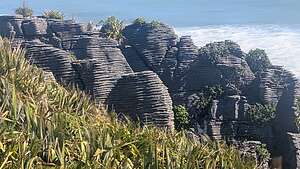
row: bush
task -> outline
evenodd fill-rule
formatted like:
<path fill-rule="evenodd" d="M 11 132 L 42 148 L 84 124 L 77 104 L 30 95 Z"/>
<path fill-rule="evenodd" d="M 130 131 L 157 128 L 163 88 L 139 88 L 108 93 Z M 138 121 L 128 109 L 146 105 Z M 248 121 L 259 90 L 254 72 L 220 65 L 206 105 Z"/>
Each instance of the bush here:
<path fill-rule="evenodd" d="M 276 116 L 276 106 L 272 104 L 265 105 L 259 104 L 254 104 L 256 105 L 251 105 L 248 111 L 249 111 L 250 119 L 254 122 L 261 125 L 265 124 L 273 120 Z"/>
<path fill-rule="evenodd" d="M 264 50 L 258 49 L 254 49 L 256 50 L 250 50 L 248 54 L 246 56 L 246 60 L 250 68 L 254 73 L 258 73 L 263 71 L 267 69 L 267 68 L 271 66 L 271 63 L 267 55 Z"/>
<path fill-rule="evenodd" d="M 43 14 L 44 17 L 48 19 L 56 19 L 63 20 L 64 18 L 64 16 L 62 12 L 55 10 L 48 10 L 50 11 L 45 11 Z"/>
<path fill-rule="evenodd" d="M 188 129 L 190 128 L 189 115 L 185 107 L 181 105 L 177 106 L 174 106 L 173 110 L 174 114 L 174 118 L 175 128 L 177 130 Z"/>
<path fill-rule="evenodd" d="M 123 38 L 122 33 L 123 27 L 123 22 L 116 18 L 117 17 L 112 16 L 110 17 L 109 17 L 104 21 L 99 22 L 102 23 L 103 23 L 100 32 L 102 32 L 105 36 L 105 37 L 117 40 L 119 41 L 120 40 Z"/>
<path fill-rule="evenodd" d="M 161 22 L 154 20 L 150 22 L 151 27 L 156 28 L 160 27 L 162 24 Z"/>
<path fill-rule="evenodd" d="M 262 145 L 258 145 L 254 148 L 256 148 L 256 152 L 258 156 L 258 161 L 260 161 L 264 163 L 269 161 L 271 158 L 271 156 L 265 144 L 260 144 Z"/>
<path fill-rule="evenodd" d="M 136 18 L 133 22 L 133 24 L 137 25 L 141 25 L 140 26 L 145 24 L 146 22 L 144 18 L 140 17 L 138 18 Z"/>
<path fill-rule="evenodd" d="M 24 17 L 31 17 L 33 14 L 33 10 L 30 8 L 23 6 L 24 7 L 20 7 L 15 10 L 15 13 L 18 15 L 22 15 Z"/>

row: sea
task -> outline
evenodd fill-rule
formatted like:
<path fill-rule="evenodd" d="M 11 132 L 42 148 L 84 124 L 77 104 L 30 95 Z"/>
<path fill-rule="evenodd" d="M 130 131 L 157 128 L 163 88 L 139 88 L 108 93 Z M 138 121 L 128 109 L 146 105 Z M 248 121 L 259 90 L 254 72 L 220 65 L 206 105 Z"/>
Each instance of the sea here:
<path fill-rule="evenodd" d="M 252 49 L 260 48 L 265 50 L 273 64 L 280 65 L 293 72 L 300 78 L 300 0 L 25 0 L 25 4 L 33 9 L 36 15 L 40 15 L 43 11 L 53 9 L 59 10 L 64 13 L 66 18 L 74 18 L 80 22 L 90 22 L 97 23 L 109 16 L 115 16 L 123 20 L 125 23 L 129 23 L 138 17 L 144 17 L 147 21 L 158 20 L 168 24 L 173 27 L 178 35 L 191 35 L 196 45 L 200 47 L 208 43 L 225 40 L 231 40 L 237 42 L 241 47 L 243 51 L 247 52 Z M 15 9 L 23 4 L 23 0 L 0 0 L 0 15 L 13 14 Z"/>

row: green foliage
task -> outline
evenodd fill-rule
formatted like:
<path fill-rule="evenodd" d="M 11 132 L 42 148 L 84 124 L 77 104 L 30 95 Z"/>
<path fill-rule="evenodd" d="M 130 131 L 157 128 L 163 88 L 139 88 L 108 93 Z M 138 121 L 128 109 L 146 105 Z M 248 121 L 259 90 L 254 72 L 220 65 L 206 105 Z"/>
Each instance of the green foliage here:
<path fill-rule="evenodd" d="M 296 116 L 297 114 L 296 119 L 296 124 L 299 128 L 300 126 L 300 97 L 297 97 L 296 100 L 296 106 L 295 104 L 296 112 Z"/>
<path fill-rule="evenodd" d="M 223 94 L 224 91 L 221 86 L 217 85 L 218 86 L 214 86 L 208 87 L 210 86 L 205 86 L 202 90 L 201 94 L 198 96 L 200 97 L 197 101 L 197 106 L 199 109 L 206 110 L 208 108 L 210 108 L 210 105 L 214 99 L 216 99 Z"/>
<path fill-rule="evenodd" d="M 64 18 L 64 17 L 63 13 L 57 10 L 48 10 L 50 11 L 45 11 L 43 14 L 44 17 L 48 19 L 54 19 L 63 20 Z"/>
<path fill-rule="evenodd" d="M 190 128 L 189 115 L 185 107 L 181 105 L 177 106 L 174 106 L 173 110 L 174 114 L 174 118 L 175 128 L 177 130 L 188 129 Z"/>
<path fill-rule="evenodd" d="M 222 143 L 202 142 L 189 138 L 184 132 L 167 132 L 154 127 L 140 127 L 128 122 L 121 122 L 110 116 L 83 93 L 75 89 L 66 89 L 52 81 L 45 80 L 43 72 L 36 67 L 29 64 L 24 57 L 24 51 L 19 48 L 12 48 L 9 41 L 0 39 L 0 169 L 36 168 L 98 168 L 105 169 L 124 168 L 128 169 L 135 168 L 189 168 L 212 169 L 216 168 L 229 169 L 236 168 L 255 169 L 255 162 L 247 157 L 242 156 L 235 148 Z"/>
<path fill-rule="evenodd" d="M 140 26 L 145 24 L 146 22 L 144 18 L 140 17 L 136 18 L 133 22 L 133 24 L 137 25 L 141 25 Z"/>
<path fill-rule="evenodd" d="M 31 8 L 23 6 L 24 7 L 20 7 L 15 10 L 15 13 L 18 15 L 22 15 L 24 17 L 31 17 L 33 14 L 33 10 Z"/>
<path fill-rule="evenodd" d="M 255 50 L 250 50 L 248 54 L 246 56 L 246 60 L 248 64 L 249 65 L 251 70 L 255 73 L 261 72 L 265 70 L 272 65 L 267 55 L 264 50 L 258 49 L 253 49 Z"/>
<path fill-rule="evenodd" d="M 248 111 L 249 111 L 250 119 L 254 122 L 258 124 L 262 125 L 269 122 L 275 118 L 276 114 L 276 106 L 272 104 L 265 105 L 259 104 L 254 104 L 256 105 L 251 105 Z"/>
<path fill-rule="evenodd" d="M 123 37 L 122 32 L 124 25 L 123 26 L 123 21 L 121 21 L 115 17 L 113 16 L 109 17 L 104 21 L 101 21 L 102 25 L 100 32 L 102 32 L 106 37 L 120 41 Z"/>
<path fill-rule="evenodd" d="M 151 27 L 156 28 L 160 27 L 160 26 L 163 24 L 159 21 L 154 20 L 150 22 Z"/>
<path fill-rule="evenodd" d="M 258 145 L 254 148 L 256 148 L 256 152 L 259 159 L 257 160 L 263 162 L 268 162 L 271 158 L 271 156 L 268 150 L 267 149 L 265 144 L 260 144 L 262 145 Z"/>

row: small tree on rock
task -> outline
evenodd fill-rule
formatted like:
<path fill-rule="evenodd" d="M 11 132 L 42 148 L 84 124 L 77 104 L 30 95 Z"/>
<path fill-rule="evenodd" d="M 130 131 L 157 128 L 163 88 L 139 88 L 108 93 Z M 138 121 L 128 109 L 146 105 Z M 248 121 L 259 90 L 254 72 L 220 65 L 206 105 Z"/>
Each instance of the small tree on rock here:
<path fill-rule="evenodd" d="M 33 10 L 31 8 L 27 7 L 25 1 L 23 1 L 23 3 L 22 7 L 17 8 L 15 11 L 16 14 L 18 15 L 22 15 L 24 17 L 31 17 L 33 14 Z"/>
<path fill-rule="evenodd" d="M 101 32 L 103 33 L 105 37 L 117 40 L 118 41 L 120 41 L 123 37 L 122 33 L 123 27 L 123 21 L 121 21 L 117 18 L 113 16 L 109 17 L 104 21 L 99 22 L 103 24 L 100 31 Z"/>
<path fill-rule="evenodd" d="M 64 14 L 61 12 L 57 10 L 48 10 L 50 11 L 45 11 L 43 14 L 44 17 L 48 19 L 54 19 L 63 20 L 64 18 Z"/>

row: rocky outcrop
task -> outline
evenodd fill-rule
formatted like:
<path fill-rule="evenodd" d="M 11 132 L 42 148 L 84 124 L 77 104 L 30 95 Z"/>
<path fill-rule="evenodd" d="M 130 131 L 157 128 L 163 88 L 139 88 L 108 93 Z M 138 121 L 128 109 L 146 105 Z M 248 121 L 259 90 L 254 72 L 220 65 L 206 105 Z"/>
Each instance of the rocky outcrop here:
<path fill-rule="evenodd" d="M 124 30 L 123 33 L 126 39 L 127 44 L 133 47 L 134 51 L 138 54 L 141 59 L 149 68 L 155 72 L 160 75 L 163 69 L 161 65 L 166 55 L 169 48 L 176 45 L 177 36 L 173 29 L 172 29 L 166 25 L 162 24 L 155 25 L 148 23 L 139 25 L 139 24 L 128 25 Z"/>
<path fill-rule="evenodd" d="M 115 41 L 104 38 L 85 36 L 76 36 L 64 43 L 70 45 L 64 45 L 64 49 L 72 52 L 77 59 L 82 60 L 77 63 L 73 64 L 78 73 L 82 80 L 86 90 L 92 94 L 96 100 L 100 103 L 107 103 L 106 100 L 110 92 L 117 80 L 121 75 L 134 72 L 132 70 L 126 61 L 125 57 L 122 55 L 121 51 L 118 47 L 118 45 Z"/>

